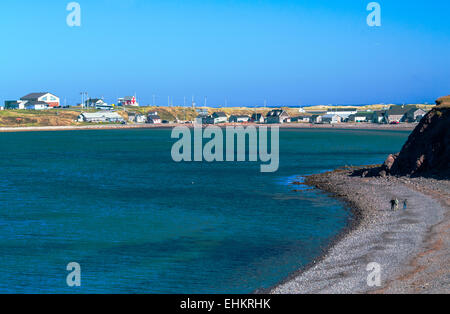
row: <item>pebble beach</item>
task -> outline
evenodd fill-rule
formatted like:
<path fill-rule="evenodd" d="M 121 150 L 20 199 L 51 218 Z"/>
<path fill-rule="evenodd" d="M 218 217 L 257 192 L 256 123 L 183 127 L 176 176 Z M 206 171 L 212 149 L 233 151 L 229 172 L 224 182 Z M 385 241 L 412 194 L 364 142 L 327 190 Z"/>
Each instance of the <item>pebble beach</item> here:
<path fill-rule="evenodd" d="M 339 170 L 309 177 L 306 183 L 343 200 L 353 210 L 355 219 L 321 258 L 315 261 L 310 267 L 295 274 L 270 291 L 275 294 L 293 294 L 330 293 L 335 294 L 386 293 L 450 293 L 450 245 L 450 181 L 425 178 L 402 178 L 392 177 L 365 178 L 353 176 L 351 170 Z M 369 263 L 378 263 L 381 267 L 381 286 L 368 287 L 367 279 L 369 273 L 366 269 Z M 391 211 L 390 201 L 396 198 L 401 201 L 399 211 Z M 408 205 L 406 210 L 402 209 L 405 198 Z"/>

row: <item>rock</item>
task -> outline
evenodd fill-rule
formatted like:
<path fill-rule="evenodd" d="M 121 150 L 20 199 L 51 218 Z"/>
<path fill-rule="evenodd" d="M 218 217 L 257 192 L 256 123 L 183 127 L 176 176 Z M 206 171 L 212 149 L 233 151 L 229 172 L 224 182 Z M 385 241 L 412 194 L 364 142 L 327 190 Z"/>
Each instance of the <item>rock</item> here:
<path fill-rule="evenodd" d="M 436 101 L 438 105 L 425 116 L 409 137 L 400 154 L 396 155 L 390 155 L 380 169 L 388 174 L 404 176 L 431 176 L 435 175 L 444 178 L 450 178 L 450 116 L 450 96 L 440 98 Z"/>

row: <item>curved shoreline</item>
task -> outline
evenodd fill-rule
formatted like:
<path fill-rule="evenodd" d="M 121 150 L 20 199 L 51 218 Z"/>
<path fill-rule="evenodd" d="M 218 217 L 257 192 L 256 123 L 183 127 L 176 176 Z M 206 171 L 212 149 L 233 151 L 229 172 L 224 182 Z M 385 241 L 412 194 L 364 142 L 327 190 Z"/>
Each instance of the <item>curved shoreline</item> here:
<path fill-rule="evenodd" d="M 354 213 L 355 220 L 335 238 L 322 256 L 314 262 L 303 268 L 269 291 L 276 294 L 331 293 L 450 293 L 450 288 L 448 264 L 449 260 L 449 239 L 448 234 L 449 220 L 449 181 L 438 181 L 433 179 L 379 178 L 369 178 L 353 177 L 350 170 L 339 170 L 308 177 L 306 183 L 345 201 Z M 382 269 L 381 275 L 382 283 L 381 287 L 368 287 L 366 266 L 373 262 L 378 263 Z M 390 211 L 389 199 L 396 198 L 408 198 L 408 210 Z M 436 248 L 436 240 L 441 245 Z"/>

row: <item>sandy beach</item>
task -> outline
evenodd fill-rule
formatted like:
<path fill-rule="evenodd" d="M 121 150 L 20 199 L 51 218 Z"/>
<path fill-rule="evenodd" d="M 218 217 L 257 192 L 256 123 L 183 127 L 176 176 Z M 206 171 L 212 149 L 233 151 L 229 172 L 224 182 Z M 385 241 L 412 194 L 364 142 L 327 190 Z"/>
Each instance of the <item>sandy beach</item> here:
<path fill-rule="evenodd" d="M 365 123 L 352 123 L 330 124 L 316 124 L 300 123 L 278 124 L 251 124 L 253 123 L 239 124 L 228 123 L 217 125 L 221 127 L 234 126 L 242 126 L 246 127 L 251 125 L 256 126 L 278 126 L 284 129 L 330 129 L 365 130 L 390 130 L 411 131 L 418 125 L 415 123 L 408 123 L 396 125 Z M 12 127 L 0 127 L 0 132 L 20 132 L 53 131 L 84 130 L 109 130 L 132 129 L 168 129 L 179 126 L 193 127 L 193 124 L 175 124 L 128 124 L 124 125 L 118 124 L 109 124 L 101 125 L 97 124 L 93 125 L 53 126 Z"/>
<path fill-rule="evenodd" d="M 334 172 L 308 177 L 307 183 L 345 201 L 355 214 L 355 220 L 325 253 L 322 258 L 318 260 L 310 267 L 293 275 L 270 292 L 277 294 L 344 293 L 450 293 L 450 218 L 450 181 L 425 178 L 369 178 L 353 177 L 350 170 L 339 170 Z M 367 283 L 369 272 L 365 270 L 369 263 L 378 263 L 381 267 L 381 277 L 382 283 L 380 287 L 369 287 Z M 389 201 L 397 197 L 401 202 L 399 211 L 391 211 Z M 408 208 L 403 210 L 403 199 L 408 199 Z"/>

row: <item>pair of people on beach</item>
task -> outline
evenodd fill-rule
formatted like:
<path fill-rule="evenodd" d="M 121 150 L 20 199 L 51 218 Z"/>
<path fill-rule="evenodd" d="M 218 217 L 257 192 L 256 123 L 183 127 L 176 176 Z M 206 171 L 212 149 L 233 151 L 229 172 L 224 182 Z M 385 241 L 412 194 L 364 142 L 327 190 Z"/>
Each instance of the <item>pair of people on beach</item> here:
<path fill-rule="evenodd" d="M 396 199 L 391 200 L 391 209 L 392 211 L 396 211 L 399 210 L 399 201 L 396 197 Z M 403 203 L 403 209 L 406 210 L 407 208 L 407 200 L 405 199 Z"/>

